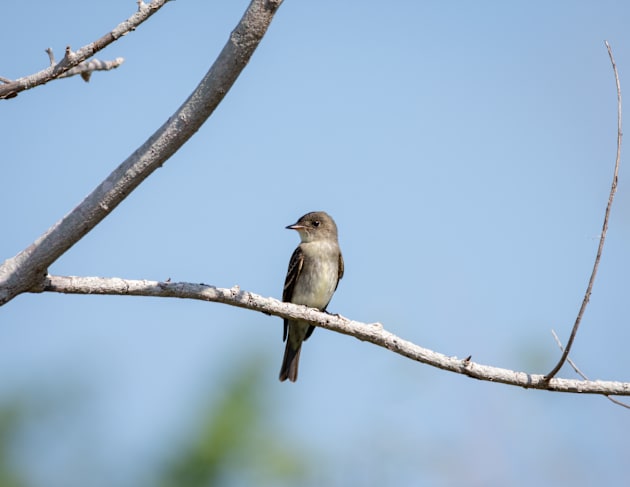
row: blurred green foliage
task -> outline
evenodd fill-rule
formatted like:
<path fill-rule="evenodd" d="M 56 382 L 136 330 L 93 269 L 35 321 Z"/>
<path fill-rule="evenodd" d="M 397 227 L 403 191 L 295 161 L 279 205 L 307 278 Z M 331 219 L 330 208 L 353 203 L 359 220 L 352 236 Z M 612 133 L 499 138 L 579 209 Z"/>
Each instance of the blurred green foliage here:
<path fill-rule="evenodd" d="M 162 475 L 160 487 L 203 487 L 234 484 L 277 485 L 284 483 L 294 485 L 308 476 L 308 466 L 290 445 L 279 445 L 276 433 L 267 429 L 261 419 L 268 416 L 265 412 L 265 394 L 261 386 L 262 382 L 260 362 L 254 358 L 232 377 L 224 389 L 218 401 L 210 401 L 201 415 L 194 433 L 184 448 L 176 454 Z"/>
<path fill-rule="evenodd" d="M 12 446 L 15 440 L 16 434 L 21 426 L 23 415 L 23 405 L 17 401 L 13 401 L 0 405 L 0 487 L 23 487 L 27 485 L 21 477 L 18 471 L 12 464 Z"/>
<path fill-rule="evenodd" d="M 238 369 L 221 384 L 212 384 L 209 393 L 181 442 L 172 445 L 161 462 L 151 462 L 156 471 L 143 473 L 146 480 L 139 483 L 152 487 L 202 487 L 240 485 L 274 486 L 307 484 L 312 475 L 308 461 L 309 455 L 300 454 L 300 446 L 292 444 L 276 432 L 271 430 L 265 418 L 269 418 L 267 399 L 261 374 L 264 369 L 257 358 L 253 358 Z M 34 457 L 25 462 L 19 462 L 19 452 L 28 451 L 45 455 L 41 445 L 28 445 L 29 441 L 37 441 L 37 437 L 26 434 L 35 420 L 39 431 L 51 420 L 58 419 L 59 405 L 44 393 L 22 391 L 14 398 L 8 398 L 0 403 L 0 487 L 28 487 L 32 481 L 32 476 L 23 471 L 24 465 L 37 465 L 39 461 Z M 81 401 L 81 395 L 64 395 L 65 401 L 61 403 L 64 411 L 74 410 L 66 400 Z M 70 473 L 70 477 L 80 477 L 86 474 L 77 463 Z M 90 485 L 84 478 L 71 478 L 73 485 Z M 52 443 L 56 446 L 65 441 L 63 434 Z M 123 475 L 117 480 L 128 486 L 129 479 Z M 49 479 L 52 485 L 59 485 L 60 479 Z"/>

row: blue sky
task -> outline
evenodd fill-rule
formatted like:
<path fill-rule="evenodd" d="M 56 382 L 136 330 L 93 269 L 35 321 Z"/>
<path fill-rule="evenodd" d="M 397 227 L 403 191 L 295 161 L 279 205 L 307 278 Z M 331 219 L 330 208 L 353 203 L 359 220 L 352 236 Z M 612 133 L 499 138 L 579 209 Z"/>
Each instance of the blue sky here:
<path fill-rule="evenodd" d="M 252 60 L 216 112 L 190 142 L 128 197 L 110 216 L 50 268 L 52 274 L 202 282 L 280 298 L 286 265 L 299 238 L 283 228 L 308 210 L 327 210 L 337 221 L 347 270 L 329 309 L 362 322 L 381 321 L 388 330 L 428 348 L 485 363 L 535 373 L 547 372 L 559 353 L 549 330 L 567 338 L 590 275 L 611 180 L 616 147 L 616 92 L 604 40 L 612 44 L 624 90 L 630 66 L 629 4 L 621 1 L 495 2 L 302 2 L 286 0 Z M 602 398 L 544 393 L 479 382 L 417 364 L 351 338 L 318 329 L 303 349 L 299 382 L 290 385 L 276 381 L 283 349 L 280 319 L 216 304 L 142 298 L 47 295 L 23 295 L 0 309 L 0 399 L 29 388 L 82 398 L 81 407 L 61 415 L 65 436 L 41 431 L 32 441 L 42 462 L 30 473 L 36 485 L 84 485 L 80 479 L 68 479 L 73 456 L 84 444 L 99 445 L 99 463 L 129 483 L 187 421 L 202 397 L 222 394 L 223 376 L 251 356 L 264 356 L 264 385 L 274 404 L 265 420 L 281 435 L 319 454 L 331 468 L 330 485 L 341 485 L 356 472 L 365 486 L 373 479 L 396 485 L 585 485 L 617 483 L 627 475 L 629 413 Z M 71 209 L 172 114 L 208 69 L 249 2 L 182 0 L 170 3 L 145 24 L 98 55 L 100 59 L 126 58 L 118 70 L 94 74 L 88 85 L 78 78 L 55 81 L 2 103 L 0 122 L 3 149 L 1 261 L 17 253 Z M 620 183 L 599 275 L 572 356 L 591 378 L 630 381 L 629 279 L 630 205 L 627 170 L 622 160 Z M 0 21 L 0 75 L 14 79 L 46 67 L 45 47 L 52 47 L 60 59 L 67 44 L 76 49 L 102 35 L 133 12 L 134 1 L 7 3 Z"/>

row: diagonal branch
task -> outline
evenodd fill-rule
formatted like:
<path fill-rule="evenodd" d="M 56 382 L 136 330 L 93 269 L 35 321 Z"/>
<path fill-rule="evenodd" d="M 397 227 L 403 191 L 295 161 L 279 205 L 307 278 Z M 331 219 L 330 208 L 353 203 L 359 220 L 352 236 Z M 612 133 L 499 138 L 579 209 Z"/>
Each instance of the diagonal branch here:
<path fill-rule="evenodd" d="M 272 298 L 267 298 L 241 290 L 238 286 L 228 289 L 201 284 L 149 281 L 145 280 L 127 280 L 118 278 L 49 276 L 49 274 L 39 288 L 31 289 L 31 292 L 52 292 L 72 294 L 88 294 L 169 297 L 217 302 L 261 312 L 285 318 L 304 320 L 312 324 L 366 341 L 413 360 L 448 371 L 491 382 L 498 382 L 530 389 L 538 389 L 559 392 L 630 396 L 630 383 L 606 381 L 573 380 L 557 378 L 549 379 L 539 374 L 532 374 L 479 364 L 467 359 L 451 357 L 426 349 L 386 331 L 380 323 L 367 324 L 351 320 L 339 315 L 333 315 L 300 305 L 281 302 Z"/>
<path fill-rule="evenodd" d="M 563 351 L 560 359 L 553 369 L 546 375 L 546 379 L 550 379 L 554 377 L 565 363 L 572 347 L 575 338 L 584 313 L 589 301 L 603 250 L 605 240 L 608 228 L 608 223 L 612 205 L 617 187 L 621 153 L 622 131 L 622 102 L 620 84 L 616 65 L 609 42 L 605 41 L 615 78 L 617 94 L 617 110 L 618 118 L 617 147 L 616 159 L 612 183 L 605 215 L 597 253 L 592 272 L 583 301 L 577 316 L 567 344 Z"/>
<path fill-rule="evenodd" d="M 26 249 L 0 265 L 0 306 L 19 294 L 40 283 L 47 273 L 47 268 L 100 222 L 142 182 L 154 171 L 165 163 L 203 124 L 222 100 L 248 62 L 261 40 L 282 0 L 252 0 L 249 6 L 218 57 L 195 90 L 183 104 L 152 136 L 117 168 L 73 210 L 56 223 Z"/>
<path fill-rule="evenodd" d="M 86 60 L 118 39 L 132 31 L 156 12 L 170 0 L 153 0 L 147 4 L 142 1 L 138 1 L 138 9 L 136 13 L 99 39 L 73 52 L 68 45 L 64 58 L 59 63 L 53 64 L 40 72 L 0 85 L 0 100 L 15 97 L 20 92 L 48 82 L 59 77 L 74 67 Z"/>

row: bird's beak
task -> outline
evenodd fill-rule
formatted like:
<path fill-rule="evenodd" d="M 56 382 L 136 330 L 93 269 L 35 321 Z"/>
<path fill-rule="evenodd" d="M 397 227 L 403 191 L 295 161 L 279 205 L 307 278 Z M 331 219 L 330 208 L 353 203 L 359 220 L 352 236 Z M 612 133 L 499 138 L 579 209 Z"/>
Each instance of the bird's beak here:
<path fill-rule="evenodd" d="M 302 225 L 298 225 L 296 222 L 296 224 L 290 225 L 284 228 L 288 229 L 299 230 L 306 228 Z"/>

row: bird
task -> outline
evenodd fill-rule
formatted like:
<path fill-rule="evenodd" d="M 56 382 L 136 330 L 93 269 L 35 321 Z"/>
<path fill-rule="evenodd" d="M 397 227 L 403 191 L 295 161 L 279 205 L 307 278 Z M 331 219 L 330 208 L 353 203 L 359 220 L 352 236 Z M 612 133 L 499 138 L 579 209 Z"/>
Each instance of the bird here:
<path fill-rule="evenodd" d="M 298 231 L 301 241 L 291 256 L 283 290 L 283 301 L 303 305 L 325 311 L 344 273 L 344 263 L 338 240 L 337 226 L 332 217 L 323 211 L 315 211 L 304 215 L 294 224 L 285 228 Z M 288 380 L 295 382 L 298 376 L 298 367 L 302 343 L 310 337 L 315 327 L 307 322 L 298 320 L 284 319 L 283 341 L 287 342 L 279 377 L 280 381 Z"/>

